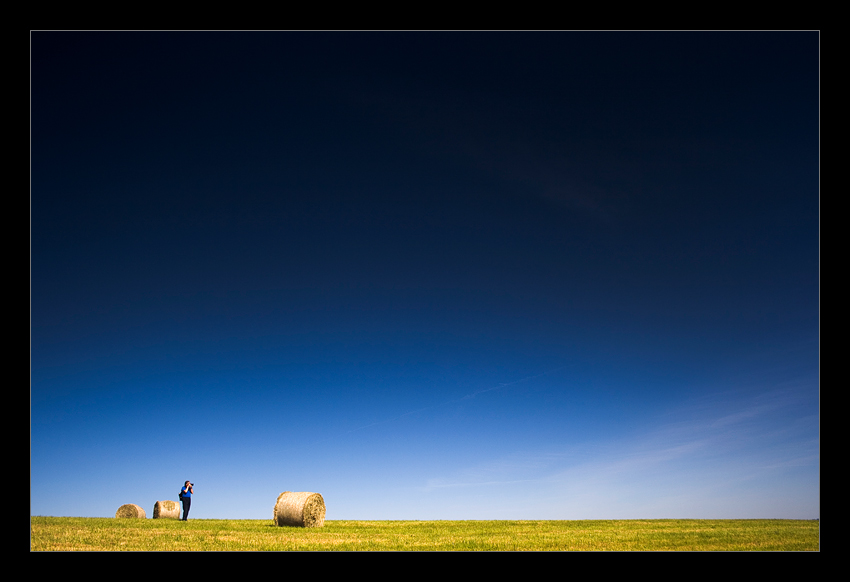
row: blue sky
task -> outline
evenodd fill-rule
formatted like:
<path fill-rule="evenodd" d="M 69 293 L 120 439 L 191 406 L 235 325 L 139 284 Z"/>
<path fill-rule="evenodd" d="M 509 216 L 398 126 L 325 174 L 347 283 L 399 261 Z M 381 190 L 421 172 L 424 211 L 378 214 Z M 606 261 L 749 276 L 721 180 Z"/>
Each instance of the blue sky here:
<path fill-rule="evenodd" d="M 118 33 L 33 32 L 31 40 L 31 514 L 110 517 L 122 503 L 137 503 L 151 513 L 156 500 L 173 499 L 186 478 L 196 483 L 193 518 L 270 518 L 276 495 L 285 490 L 322 492 L 331 519 L 819 518 L 819 37 L 817 33 Z"/>

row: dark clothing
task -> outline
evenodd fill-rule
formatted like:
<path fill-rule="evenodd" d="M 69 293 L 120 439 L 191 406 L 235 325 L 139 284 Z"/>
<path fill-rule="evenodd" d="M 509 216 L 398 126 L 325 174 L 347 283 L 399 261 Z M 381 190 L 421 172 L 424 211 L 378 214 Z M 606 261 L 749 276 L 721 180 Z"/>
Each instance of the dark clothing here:
<path fill-rule="evenodd" d="M 189 486 L 184 486 L 181 492 L 182 494 L 181 500 L 183 507 L 183 516 L 182 520 L 186 522 L 191 504 L 192 488 L 190 484 Z"/>

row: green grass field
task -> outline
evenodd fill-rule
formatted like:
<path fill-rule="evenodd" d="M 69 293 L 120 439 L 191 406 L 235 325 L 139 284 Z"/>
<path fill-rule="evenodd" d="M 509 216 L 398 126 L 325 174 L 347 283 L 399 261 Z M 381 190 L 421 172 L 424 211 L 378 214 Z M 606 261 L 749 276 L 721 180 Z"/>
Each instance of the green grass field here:
<path fill-rule="evenodd" d="M 538 521 L 326 521 L 324 527 L 312 529 L 277 527 L 269 520 L 191 520 L 187 522 L 172 520 L 96 518 L 31 517 L 31 551 L 428 551 L 817 551 L 819 547 L 819 522 L 815 520 L 606 520 Z"/>

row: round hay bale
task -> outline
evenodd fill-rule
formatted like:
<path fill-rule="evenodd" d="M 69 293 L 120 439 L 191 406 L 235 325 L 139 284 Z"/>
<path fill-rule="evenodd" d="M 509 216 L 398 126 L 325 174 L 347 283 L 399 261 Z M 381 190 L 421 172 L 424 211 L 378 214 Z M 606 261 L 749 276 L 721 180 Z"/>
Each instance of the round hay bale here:
<path fill-rule="evenodd" d="M 135 504 L 125 504 L 120 506 L 116 513 L 115 518 L 146 518 L 146 514 L 144 510 L 139 506 Z"/>
<path fill-rule="evenodd" d="M 326 510 L 324 500 L 320 494 L 309 492 L 293 492 L 285 491 L 278 496 L 274 509 L 274 522 L 276 526 L 323 527 Z"/>
<path fill-rule="evenodd" d="M 153 519 L 168 518 L 179 519 L 180 515 L 180 507 L 177 502 L 169 500 L 157 501 L 154 506 L 153 513 Z"/>

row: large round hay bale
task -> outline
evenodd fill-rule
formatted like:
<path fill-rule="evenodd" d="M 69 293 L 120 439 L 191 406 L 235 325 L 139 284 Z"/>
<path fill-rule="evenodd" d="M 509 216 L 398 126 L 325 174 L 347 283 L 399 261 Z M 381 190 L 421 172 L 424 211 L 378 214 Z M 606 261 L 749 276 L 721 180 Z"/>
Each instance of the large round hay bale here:
<path fill-rule="evenodd" d="M 139 506 L 135 504 L 125 504 L 120 506 L 116 513 L 115 518 L 146 518 L 146 514 L 144 510 Z"/>
<path fill-rule="evenodd" d="M 326 510 L 324 500 L 320 494 L 309 492 L 291 492 L 285 491 L 278 496 L 274 509 L 274 522 L 276 526 L 323 527 Z"/>
<path fill-rule="evenodd" d="M 153 519 L 168 518 L 179 519 L 180 515 L 180 507 L 177 502 L 169 500 L 157 501 L 154 506 L 153 513 Z"/>

